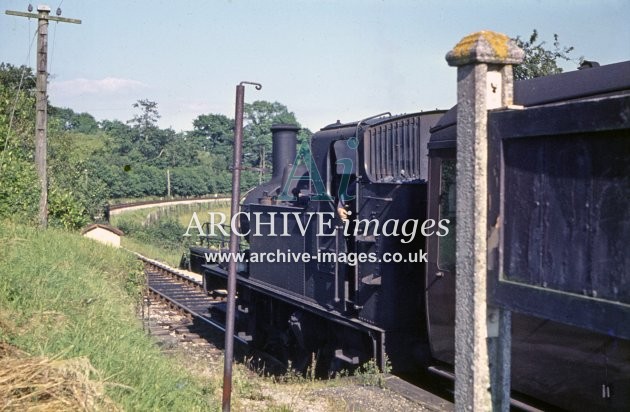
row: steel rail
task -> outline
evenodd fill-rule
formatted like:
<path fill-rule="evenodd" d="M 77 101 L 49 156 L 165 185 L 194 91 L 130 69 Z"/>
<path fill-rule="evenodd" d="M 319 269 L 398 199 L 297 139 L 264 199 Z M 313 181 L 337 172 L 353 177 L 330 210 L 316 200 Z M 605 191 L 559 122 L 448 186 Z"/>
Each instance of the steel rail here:
<path fill-rule="evenodd" d="M 211 319 L 199 312 L 190 305 L 191 300 L 199 301 L 199 298 L 190 297 L 187 293 L 182 293 L 189 298 L 181 298 L 173 295 L 182 292 L 181 288 L 176 287 L 171 294 L 166 293 L 163 289 L 151 285 L 150 279 L 146 287 L 150 293 L 171 304 L 191 316 L 195 319 L 223 333 L 226 331 L 225 326 L 219 322 Z M 202 283 L 194 280 L 184 274 L 156 262 L 153 262 L 142 256 L 137 257 L 145 263 L 145 273 L 149 279 L 151 274 L 159 276 L 161 275 L 170 277 L 171 281 L 170 283 L 167 278 L 158 280 L 160 285 L 172 285 L 176 286 L 177 284 L 191 286 L 198 288 L 200 292 L 204 292 Z M 235 334 L 234 339 L 247 346 L 248 342 Z M 212 299 L 208 296 L 207 303 L 217 303 L 224 301 L 220 299 Z"/>

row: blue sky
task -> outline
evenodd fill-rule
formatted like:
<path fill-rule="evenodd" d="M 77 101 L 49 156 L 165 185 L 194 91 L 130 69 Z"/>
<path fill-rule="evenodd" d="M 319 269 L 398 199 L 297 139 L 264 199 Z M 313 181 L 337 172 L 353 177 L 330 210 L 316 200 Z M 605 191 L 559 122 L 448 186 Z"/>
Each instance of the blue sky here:
<path fill-rule="evenodd" d="M 448 66 L 443 56 L 465 35 L 483 29 L 493 30 L 512 36 L 528 37 L 535 27 L 550 45 L 556 32 L 562 45 L 576 47 L 572 55 L 576 60 L 581 56 L 606 64 L 630 59 L 630 0 L 520 1 L 423 1 L 383 0 L 273 1 L 216 0 L 212 1 L 55 0 L 48 3 L 54 11 L 61 2 L 62 16 L 83 19 L 83 25 L 51 23 L 49 43 L 50 98 L 51 104 L 91 113 L 98 119 L 128 120 L 134 115 L 132 105 L 137 99 L 147 98 L 156 101 L 162 117 L 159 124 L 179 130 L 191 130 L 194 117 L 207 113 L 221 113 L 234 117 L 234 86 L 244 80 L 262 82 L 263 90 L 246 89 L 246 102 L 261 99 L 280 102 L 288 106 L 302 124 L 314 131 L 336 120 L 351 121 L 382 112 L 402 113 L 451 107 L 456 101 L 455 69 Z M 0 18 L 0 61 L 35 66 L 35 46 L 27 60 L 30 41 L 36 29 L 36 21 L 2 14 Z M 29 1 L 1 0 L 2 9 L 26 11 Z M 564 64 L 565 70 L 574 70 L 575 62 Z"/>

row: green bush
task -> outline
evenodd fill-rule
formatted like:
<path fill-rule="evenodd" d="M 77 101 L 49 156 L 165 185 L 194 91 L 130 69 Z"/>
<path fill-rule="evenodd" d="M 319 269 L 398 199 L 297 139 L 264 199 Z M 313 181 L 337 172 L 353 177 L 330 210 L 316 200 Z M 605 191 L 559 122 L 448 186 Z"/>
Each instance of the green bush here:
<path fill-rule="evenodd" d="M 38 209 L 40 192 L 38 180 L 33 163 L 14 157 L 10 154 L 0 152 L 0 157 L 3 153 L 5 156 L 0 167 L 0 219 L 5 218 L 14 218 L 25 223 L 35 221 Z"/>
<path fill-rule="evenodd" d="M 131 218 L 122 217 L 116 220 L 117 227 L 123 231 L 125 235 L 136 239 L 144 243 L 150 244 L 170 251 L 179 250 L 183 250 L 187 244 L 187 240 L 182 235 L 186 232 L 186 228 L 173 218 L 163 218 L 148 222 L 139 222 Z"/>
<path fill-rule="evenodd" d="M 49 191 L 49 222 L 51 226 L 61 227 L 70 230 L 75 230 L 84 226 L 88 223 L 88 219 L 85 207 L 79 200 L 77 196 L 70 191 L 61 189 L 54 189 Z"/>

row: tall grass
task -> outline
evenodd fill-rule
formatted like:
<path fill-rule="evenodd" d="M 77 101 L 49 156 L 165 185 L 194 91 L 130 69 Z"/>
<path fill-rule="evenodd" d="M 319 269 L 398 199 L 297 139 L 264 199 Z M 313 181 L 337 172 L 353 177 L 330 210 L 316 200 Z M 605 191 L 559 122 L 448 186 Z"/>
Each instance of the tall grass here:
<path fill-rule="evenodd" d="M 226 217 L 226 223 L 230 218 L 230 201 L 220 201 L 212 204 L 193 204 L 164 206 L 126 212 L 118 215 L 111 216 L 111 224 L 123 230 L 125 235 L 122 240 L 122 245 L 126 248 L 142 254 L 148 257 L 165 262 L 172 266 L 177 266 L 180 261 L 182 254 L 187 252 L 188 246 L 198 241 L 198 233 L 193 223 L 190 233 L 190 237 L 183 236 L 190 224 L 194 212 L 197 214 L 199 220 L 202 224 L 209 219 L 208 212 L 223 213 Z"/>
<path fill-rule="evenodd" d="M 125 410 L 160 411 L 187 410 L 215 410 L 217 406 L 210 397 L 214 389 L 209 382 L 202 382 L 190 375 L 161 354 L 150 338 L 144 334 L 135 313 L 143 280 L 143 273 L 138 261 L 126 252 L 103 246 L 85 238 L 55 230 L 42 232 L 32 228 L 0 221 L 0 300 L 0 340 L 8 342 L 34 355 L 55 356 L 70 358 L 85 356 L 110 384 L 107 389 L 108 395 Z"/>
<path fill-rule="evenodd" d="M 182 246 L 181 248 L 173 249 L 166 248 L 147 242 L 139 240 L 133 237 L 126 236 L 122 238 L 121 245 L 125 248 L 145 256 L 167 264 L 172 267 L 178 267 L 180 263 L 183 254 L 187 253 L 188 249 Z"/>

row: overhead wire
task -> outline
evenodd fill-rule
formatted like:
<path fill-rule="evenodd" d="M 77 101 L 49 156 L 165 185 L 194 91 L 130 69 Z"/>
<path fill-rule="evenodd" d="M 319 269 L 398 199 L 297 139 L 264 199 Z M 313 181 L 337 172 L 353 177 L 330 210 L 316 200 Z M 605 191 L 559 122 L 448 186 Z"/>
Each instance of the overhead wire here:
<path fill-rule="evenodd" d="M 59 22 L 56 21 L 53 30 L 53 38 L 51 52 L 50 57 L 50 61 L 48 73 L 52 75 L 53 71 L 53 63 L 55 48 L 56 30 Z M 61 1 L 57 7 L 57 10 L 59 10 L 64 1 L 65 0 L 61 0 Z"/>
<path fill-rule="evenodd" d="M 25 64 L 22 67 L 20 79 L 18 87 L 9 119 L 9 123 L 7 133 L 3 147 L 2 153 L 0 155 L 0 168 L 4 165 L 4 156 L 9 148 L 9 139 L 11 134 L 15 111 L 18 103 L 26 69 L 30 60 L 31 53 L 35 38 L 36 38 L 39 30 L 39 25 L 33 36 L 28 43 L 28 50 Z M 53 29 L 53 33 L 52 50 L 49 67 L 50 67 L 49 73 L 52 73 L 56 35 L 56 30 L 58 23 L 57 21 Z M 31 33 L 31 20 L 29 17 L 28 22 L 29 27 L 27 33 Z M 61 6 L 65 0 L 62 0 L 57 7 L 59 10 Z"/>
<path fill-rule="evenodd" d="M 53 30 L 53 38 L 51 51 L 50 56 L 50 60 L 48 72 L 51 76 L 53 72 L 53 63 L 55 48 L 56 31 L 58 24 L 56 21 Z"/>
<path fill-rule="evenodd" d="M 30 60 L 32 47 L 39 30 L 37 27 L 29 43 L 26 60 L 25 64 L 22 66 L 22 70 L 18 87 L 9 118 L 9 123 L 6 137 L 5 138 L 4 146 L 2 152 L 0 156 L 0 170 L 4 163 L 4 154 L 8 151 L 9 147 L 9 139 L 11 134 L 14 117 L 16 108 L 19 100 L 24 78 L 24 76 Z M 30 19 L 29 17 L 29 34 L 30 32 Z"/>

